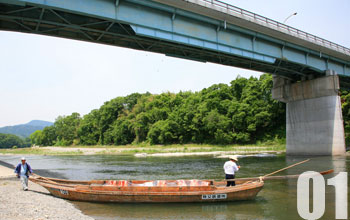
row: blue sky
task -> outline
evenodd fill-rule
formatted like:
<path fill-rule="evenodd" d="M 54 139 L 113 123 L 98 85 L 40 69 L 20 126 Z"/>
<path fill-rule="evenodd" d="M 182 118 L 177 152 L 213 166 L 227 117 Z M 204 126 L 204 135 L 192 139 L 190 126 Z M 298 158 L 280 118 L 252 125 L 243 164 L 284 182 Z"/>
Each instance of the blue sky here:
<path fill-rule="evenodd" d="M 34 119 L 53 121 L 60 115 L 69 115 L 73 112 L 77 112 L 83 115 L 99 107 L 106 101 L 119 96 L 123 96 L 136 92 L 149 92 L 158 94 L 162 92 L 197 91 L 217 83 L 228 83 L 240 75 L 245 77 L 254 76 L 258 77 L 261 73 L 209 63 L 202 63 L 167 57 L 161 54 L 148 53 L 122 48 L 36 35 L 0 31 L 0 127 L 5 126 L 26 123 Z M 289 19 L 286 24 L 350 48 L 350 0 L 287 0 L 283 1 L 277 0 L 226 0 L 226 2 L 242 8 L 281 22 L 293 12 L 299 13 Z"/>

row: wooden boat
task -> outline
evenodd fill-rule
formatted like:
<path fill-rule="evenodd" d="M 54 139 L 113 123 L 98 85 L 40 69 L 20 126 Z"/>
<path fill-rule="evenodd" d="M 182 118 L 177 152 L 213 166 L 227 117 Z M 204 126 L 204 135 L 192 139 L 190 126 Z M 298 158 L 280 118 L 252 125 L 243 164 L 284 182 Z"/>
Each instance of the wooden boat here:
<path fill-rule="evenodd" d="M 102 202 L 125 203 L 166 203 L 201 202 L 209 202 L 228 201 L 249 200 L 254 199 L 258 193 L 264 186 L 264 182 L 259 180 L 257 181 L 247 181 L 232 187 L 226 187 L 226 183 L 222 185 L 210 180 L 158 180 L 154 181 L 138 180 L 129 181 L 125 180 L 103 180 L 81 181 L 74 181 L 50 178 L 35 175 L 29 178 L 31 181 L 40 185 L 47 189 L 54 196 L 65 199 L 79 201 Z"/>
<path fill-rule="evenodd" d="M 270 176 L 247 178 L 243 178 L 235 179 L 236 186 L 232 187 L 226 187 L 227 180 L 220 181 L 208 180 L 158 180 L 154 181 L 140 180 L 98 180 L 84 181 L 68 180 L 43 177 L 35 174 L 29 178 L 31 181 L 40 185 L 47 189 L 52 195 L 61 198 L 78 201 L 103 202 L 126 203 L 143 203 L 200 202 L 212 202 L 229 201 L 250 200 L 255 198 L 264 185 L 264 180 L 272 180 L 298 178 L 300 175 Z M 331 174 L 334 170 L 320 171 L 321 175 Z"/>

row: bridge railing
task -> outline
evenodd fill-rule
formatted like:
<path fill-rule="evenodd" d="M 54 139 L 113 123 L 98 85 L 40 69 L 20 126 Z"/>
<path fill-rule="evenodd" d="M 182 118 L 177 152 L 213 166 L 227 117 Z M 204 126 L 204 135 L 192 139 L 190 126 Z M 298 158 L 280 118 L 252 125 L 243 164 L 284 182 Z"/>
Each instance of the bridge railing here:
<path fill-rule="evenodd" d="M 254 13 L 240 8 L 226 3 L 218 0 L 184 0 L 184 1 L 193 3 L 225 13 L 259 24 L 276 30 L 293 36 L 316 44 L 320 45 L 339 52 L 350 56 L 350 49 L 322 38 L 316 36 L 284 24 L 268 18 Z"/>

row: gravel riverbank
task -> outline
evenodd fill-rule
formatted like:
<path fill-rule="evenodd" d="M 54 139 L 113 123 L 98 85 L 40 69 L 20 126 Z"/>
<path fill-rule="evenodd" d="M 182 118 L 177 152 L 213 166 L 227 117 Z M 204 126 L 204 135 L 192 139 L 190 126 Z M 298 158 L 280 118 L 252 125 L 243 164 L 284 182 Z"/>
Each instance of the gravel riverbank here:
<path fill-rule="evenodd" d="M 44 188 L 36 184 L 29 181 L 29 190 L 23 192 L 20 181 L 15 177 L 4 179 L 0 178 L 0 220 L 44 220 L 48 219 L 59 220 L 92 220 L 94 219 L 83 214 L 69 202 L 65 200 L 54 197 Z M 9 169 L 13 170 L 14 169 L 13 165 L 0 161 L 0 165 L 4 170 Z M 48 172 L 44 170 L 39 170 L 38 174 L 48 176 L 58 176 L 54 173 Z M 2 173 L 0 173 L 1 178 Z"/>
<path fill-rule="evenodd" d="M 49 193 L 46 189 L 36 184 L 29 182 L 29 191 L 22 191 L 20 181 L 15 178 L 11 179 L 3 180 L 0 179 L 0 219 L 9 220 L 43 220 L 47 219 L 62 220 L 94 220 L 91 217 L 83 215 L 80 210 L 76 209 L 74 205 L 65 200 L 53 197 Z"/>

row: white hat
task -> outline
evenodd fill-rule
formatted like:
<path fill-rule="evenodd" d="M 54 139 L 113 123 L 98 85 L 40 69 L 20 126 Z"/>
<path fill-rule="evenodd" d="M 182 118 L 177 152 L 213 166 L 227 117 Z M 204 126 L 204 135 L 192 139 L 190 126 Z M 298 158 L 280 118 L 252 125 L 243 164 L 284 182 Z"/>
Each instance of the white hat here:
<path fill-rule="evenodd" d="M 228 159 L 238 161 L 238 157 L 236 155 L 232 155 L 228 157 L 230 158 Z"/>
<path fill-rule="evenodd" d="M 23 158 L 22 156 L 21 161 L 25 160 L 24 161 L 27 159 L 24 157 Z"/>

